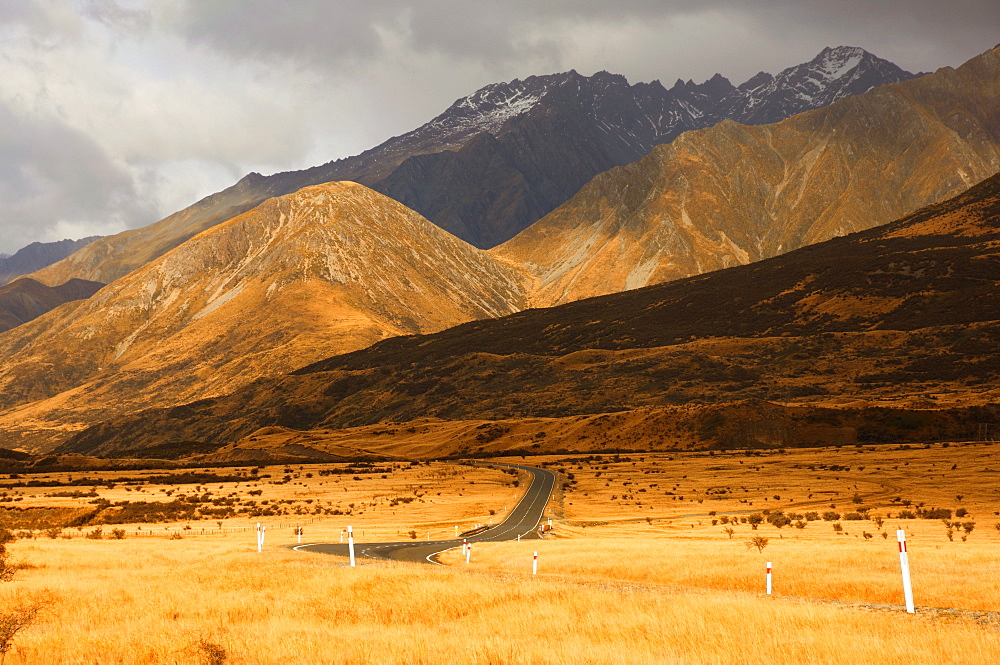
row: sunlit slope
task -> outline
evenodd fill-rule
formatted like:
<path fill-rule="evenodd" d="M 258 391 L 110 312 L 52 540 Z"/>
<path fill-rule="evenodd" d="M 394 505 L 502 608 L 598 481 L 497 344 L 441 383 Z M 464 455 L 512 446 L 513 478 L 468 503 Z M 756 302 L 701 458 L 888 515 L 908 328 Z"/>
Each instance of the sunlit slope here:
<path fill-rule="evenodd" d="M 27 443 L 18 433 L 28 429 L 57 430 L 153 404 L 167 405 L 233 390 L 261 376 L 283 372 L 330 355 L 364 347 L 387 336 L 439 330 L 472 319 L 510 314 L 526 304 L 516 273 L 429 222 L 401 204 L 355 183 L 330 183 L 268 201 L 253 210 L 202 233 L 157 260 L 115 282 L 90 300 L 66 307 L 0 336 L 0 401 L 7 445 Z"/>

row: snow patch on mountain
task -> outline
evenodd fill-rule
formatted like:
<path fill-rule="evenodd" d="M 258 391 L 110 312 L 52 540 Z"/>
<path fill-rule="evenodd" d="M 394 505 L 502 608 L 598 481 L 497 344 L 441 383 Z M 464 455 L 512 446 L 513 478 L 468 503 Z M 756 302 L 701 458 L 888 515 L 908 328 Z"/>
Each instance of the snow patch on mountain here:
<path fill-rule="evenodd" d="M 827 81 L 839 79 L 859 65 L 864 57 L 865 51 L 855 47 L 839 47 L 835 49 L 825 49 L 818 58 L 817 69 L 823 76 Z"/>

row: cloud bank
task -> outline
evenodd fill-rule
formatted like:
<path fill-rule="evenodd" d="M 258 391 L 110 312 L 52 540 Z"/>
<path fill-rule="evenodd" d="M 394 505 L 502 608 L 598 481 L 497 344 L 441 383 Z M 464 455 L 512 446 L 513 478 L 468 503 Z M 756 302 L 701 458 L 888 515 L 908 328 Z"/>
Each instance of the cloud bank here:
<path fill-rule="evenodd" d="M 779 0 L 749 3 L 735 0 L 642 0 L 551 2 L 512 0 L 485 3 L 450 0 L 401 1 L 235 0 L 5 0 L 0 6 L 0 250 L 9 253 L 31 242 L 109 233 L 148 224 L 230 184 L 249 171 L 270 172 L 307 167 L 359 152 L 427 121 L 457 98 L 491 82 L 575 68 L 585 75 L 605 68 L 633 80 L 705 79 L 719 71 L 737 83 L 762 70 L 774 72 L 811 58 L 826 45 L 857 44 L 914 72 L 958 64 L 995 44 L 1000 11 L 996 1 L 962 0 L 946 3 L 917 0 Z"/>

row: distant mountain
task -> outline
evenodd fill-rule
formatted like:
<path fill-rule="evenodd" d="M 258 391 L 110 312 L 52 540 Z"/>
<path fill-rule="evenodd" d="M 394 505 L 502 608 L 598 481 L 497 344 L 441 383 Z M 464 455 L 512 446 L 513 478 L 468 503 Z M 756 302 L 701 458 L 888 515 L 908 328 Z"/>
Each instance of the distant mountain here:
<path fill-rule="evenodd" d="M 392 426 L 368 435 L 372 448 L 391 453 L 387 440 L 402 442 L 434 426 L 435 419 L 504 422 L 471 424 L 462 455 L 512 446 L 504 437 L 518 419 L 533 419 L 515 444 L 536 449 L 547 431 L 573 450 L 670 448 L 676 445 L 817 445 L 831 441 L 900 441 L 953 440 L 974 435 L 977 422 L 996 422 L 1000 375 L 1000 178 L 999 174 L 959 196 L 886 225 L 754 263 L 675 282 L 462 325 L 431 335 L 395 337 L 363 350 L 323 360 L 287 376 L 264 379 L 233 394 L 172 409 L 153 409 L 108 421 L 73 436 L 59 451 L 121 456 L 146 448 L 166 449 L 181 444 L 227 446 L 272 426 L 314 431 L 312 441 L 337 440 L 331 430 L 390 422 Z M 442 440 L 436 448 L 454 454 L 457 448 Z M 881 402 L 892 408 L 867 408 Z"/>
<path fill-rule="evenodd" d="M 65 240 L 47 243 L 35 242 L 17 251 L 14 255 L 0 254 L 0 286 L 5 284 L 22 275 L 29 274 L 63 259 L 83 247 L 97 240 L 101 236 L 92 236 L 77 240 Z"/>
<path fill-rule="evenodd" d="M 479 248 L 501 244 L 567 200 L 599 172 L 638 160 L 657 145 L 667 143 L 685 131 L 709 126 L 727 117 L 742 122 L 768 122 L 882 85 L 912 78 L 909 73 L 856 47 L 825 49 L 815 60 L 786 70 L 774 77 L 759 75 L 737 88 L 719 74 L 701 84 L 679 81 L 669 90 L 658 82 L 630 84 L 624 77 L 601 71 L 588 78 L 573 71 L 489 85 L 457 101 L 429 123 L 360 154 L 309 169 L 266 176 L 251 173 L 236 184 L 150 226 L 103 239 L 88 250 L 34 276 L 51 285 L 74 277 L 110 282 L 152 260 L 201 231 L 256 206 L 269 197 L 287 194 L 306 186 L 335 181 L 356 181 L 398 200 L 446 230 Z"/>
<path fill-rule="evenodd" d="M 388 336 L 436 331 L 473 319 L 501 316 L 522 309 L 527 303 L 517 272 L 442 230 L 393 200 L 355 183 L 327 183 L 269 200 L 252 210 L 205 231 L 156 260 L 110 284 L 89 300 L 74 303 L 0 335 L 0 435 L 7 446 L 33 445 L 99 419 L 154 404 L 169 405 L 228 392 L 261 377 L 290 370 L 329 355 L 364 347 Z"/>
<path fill-rule="evenodd" d="M 953 195 L 1000 169 L 1000 49 L 993 49 L 954 69 L 946 68 L 920 78 L 878 88 L 769 125 L 748 126 L 725 120 L 710 128 L 687 133 L 636 162 L 598 175 L 569 201 L 491 253 L 525 267 L 535 280 L 533 304 L 543 306 L 655 284 L 767 258 L 819 241 L 888 222 L 912 210 Z M 822 71 L 834 77 L 864 55 L 833 59 L 838 52 L 828 50 L 811 68 L 779 77 L 802 86 L 815 84 Z"/>
<path fill-rule="evenodd" d="M 776 76 L 761 72 L 727 94 L 712 111 L 714 120 L 730 119 L 743 124 L 756 125 L 778 122 L 798 113 L 827 106 L 845 97 L 863 93 L 886 84 L 907 80 L 915 76 L 888 61 L 879 58 L 861 48 L 841 46 L 836 48 L 825 48 L 810 62 L 786 69 Z"/>
<path fill-rule="evenodd" d="M 88 298 L 102 288 L 104 284 L 75 279 L 56 287 L 50 287 L 30 278 L 24 277 L 0 287 L 0 332 L 4 332 L 34 319 L 67 302 Z"/>

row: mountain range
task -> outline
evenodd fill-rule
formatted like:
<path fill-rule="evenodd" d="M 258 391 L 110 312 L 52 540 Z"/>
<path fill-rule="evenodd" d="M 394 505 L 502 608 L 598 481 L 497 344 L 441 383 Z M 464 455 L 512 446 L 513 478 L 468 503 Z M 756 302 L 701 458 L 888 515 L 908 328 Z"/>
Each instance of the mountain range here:
<path fill-rule="evenodd" d="M 543 306 L 654 284 L 774 256 L 813 243 L 891 221 L 915 209 L 953 195 L 1000 170 L 1000 50 L 993 49 L 955 69 L 947 68 L 909 81 L 881 87 L 769 125 L 747 126 L 726 120 L 704 130 L 689 132 L 634 163 L 597 175 L 576 196 L 502 246 L 491 251 L 497 256 L 528 268 L 535 278 L 533 304 Z"/>
<path fill-rule="evenodd" d="M 109 275 L 110 283 L 89 300 L 67 303 L 0 336 L 0 444 L 47 450 L 76 432 L 148 406 L 189 411 L 183 402 L 218 398 L 250 384 L 276 390 L 286 405 L 261 400 L 262 412 L 278 425 L 318 422 L 296 410 L 304 400 L 268 378 L 335 354 L 362 349 L 388 337 L 434 332 L 479 319 L 546 315 L 522 310 L 625 290 L 762 259 L 842 233 L 872 227 L 951 194 L 998 170 L 998 53 L 994 49 L 961 66 L 845 97 L 772 125 L 746 126 L 728 120 L 684 134 L 638 161 L 598 175 L 574 197 L 503 245 L 484 251 L 452 235 L 399 202 L 359 183 L 334 182 L 308 186 L 242 210 L 261 191 L 292 186 L 303 173 L 250 178 L 150 227 L 103 239 L 34 275 L 47 284 L 70 274 Z M 797 89 L 800 103 L 866 83 L 867 53 L 851 49 L 828 49 L 809 68 L 738 88 L 715 76 L 692 99 L 753 98 L 752 91 Z M 449 109 L 450 129 L 411 133 L 410 146 L 431 144 L 430 136 L 479 137 L 484 127 L 459 120 L 466 111 L 477 118 L 506 115 L 487 143 L 517 125 L 557 114 L 493 85 L 460 111 Z M 423 370 L 418 365 L 401 382 L 406 398 L 391 391 L 402 411 L 371 409 L 386 418 L 411 417 L 429 405 L 417 396 L 448 391 L 449 382 L 417 378 Z M 579 404 L 538 402 L 551 415 L 632 408 L 618 401 L 635 386 L 625 391 L 604 387 Z M 517 364 L 457 355 L 458 368 L 484 367 L 494 390 L 519 392 Z M 585 78 L 570 72 L 560 80 L 587 79 L 589 86 L 603 80 L 608 91 L 641 89 L 609 74 Z M 349 393 L 366 381 L 353 374 L 322 395 Z M 463 417 L 454 395 L 440 401 L 439 418 Z M 576 310 L 558 308 L 544 331 L 576 330 L 560 317 Z M 481 417 L 503 417 L 491 396 L 472 390 L 482 400 Z M 393 169 L 376 159 L 367 165 L 389 177 L 415 158 L 405 158 Z M 610 92 L 593 98 L 597 108 L 621 98 Z M 595 324 L 613 324 L 597 310 L 585 310 Z M 512 335 L 508 341 L 528 349 L 535 340 Z M 249 426 L 237 417 L 230 434 Z M 762 114 L 768 103 L 748 105 Z M 416 362 L 424 347 L 410 348 Z M 445 152 L 464 153 L 469 144 Z M 681 83 L 674 90 L 699 88 Z"/>
<path fill-rule="evenodd" d="M 429 123 L 360 154 L 308 169 L 265 176 L 252 172 L 236 184 L 150 226 L 104 238 L 86 250 L 33 276 L 50 286 L 76 278 L 109 283 L 165 253 L 200 232 L 262 203 L 265 199 L 290 193 L 307 186 L 334 181 L 356 181 L 398 200 L 446 230 L 479 248 L 488 248 L 507 240 L 570 198 L 596 174 L 641 158 L 657 145 L 667 143 L 686 131 L 709 126 L 727 118 L 748 123 L 771 122 L 882 85 L 912 78 L 912 74 L 857 47 L 826 48 L 810 62 L 788 68 L 776 76 L 760 73 L 736 88 L 719 74 L 701 84 L 679 81 L 669 89 L 657 82 L 630 85 L 624 77 L 601 71 L 587 78 L 574 71 L 489 85 L 457 101 Z"/>
<path fill-rule="evenodd" d="M 322 451 L 324 439 L 342 446 L 345 428 L 356 428 L 370 453 L 406 445 L 407 440 L 460 421 L 468 423 L 463 434 L 424 453 L 435 455 L 536 448 L 542 439 L 582 451 L 613 447 L 640 430 L 644 446 L 773 445 L 922 440 L 973 435 L 976 420 L 1000 415 L 993 402 L 1000 391 L 1000 362 L 995 351 L 1000 340 L 1000 174 L 957 196 L 898 221 L 765 260 L 675 282 L 462 325 L 431 335 L 394 337 L 357 352 L 332 357 L 287 375 L 262 380 L 225 397 L 120 417 L 77 434 L 57 451 L 115 456 L 143 455 L 143 448 L 180 451 L 255 446 L 258 439 L 295 436 L 312 429 L 312 444 Z"/>
<path fill-rule="evenodd" d="M 20 276 L 34 272 L 65 258 L 99 238 L 101 236 L 93 236 L 75 240 L 68 239 L 49 243 L 34 242 L 18 250 L 12 255 L 0 255 L 0 286 L 8 283 Z"/>

